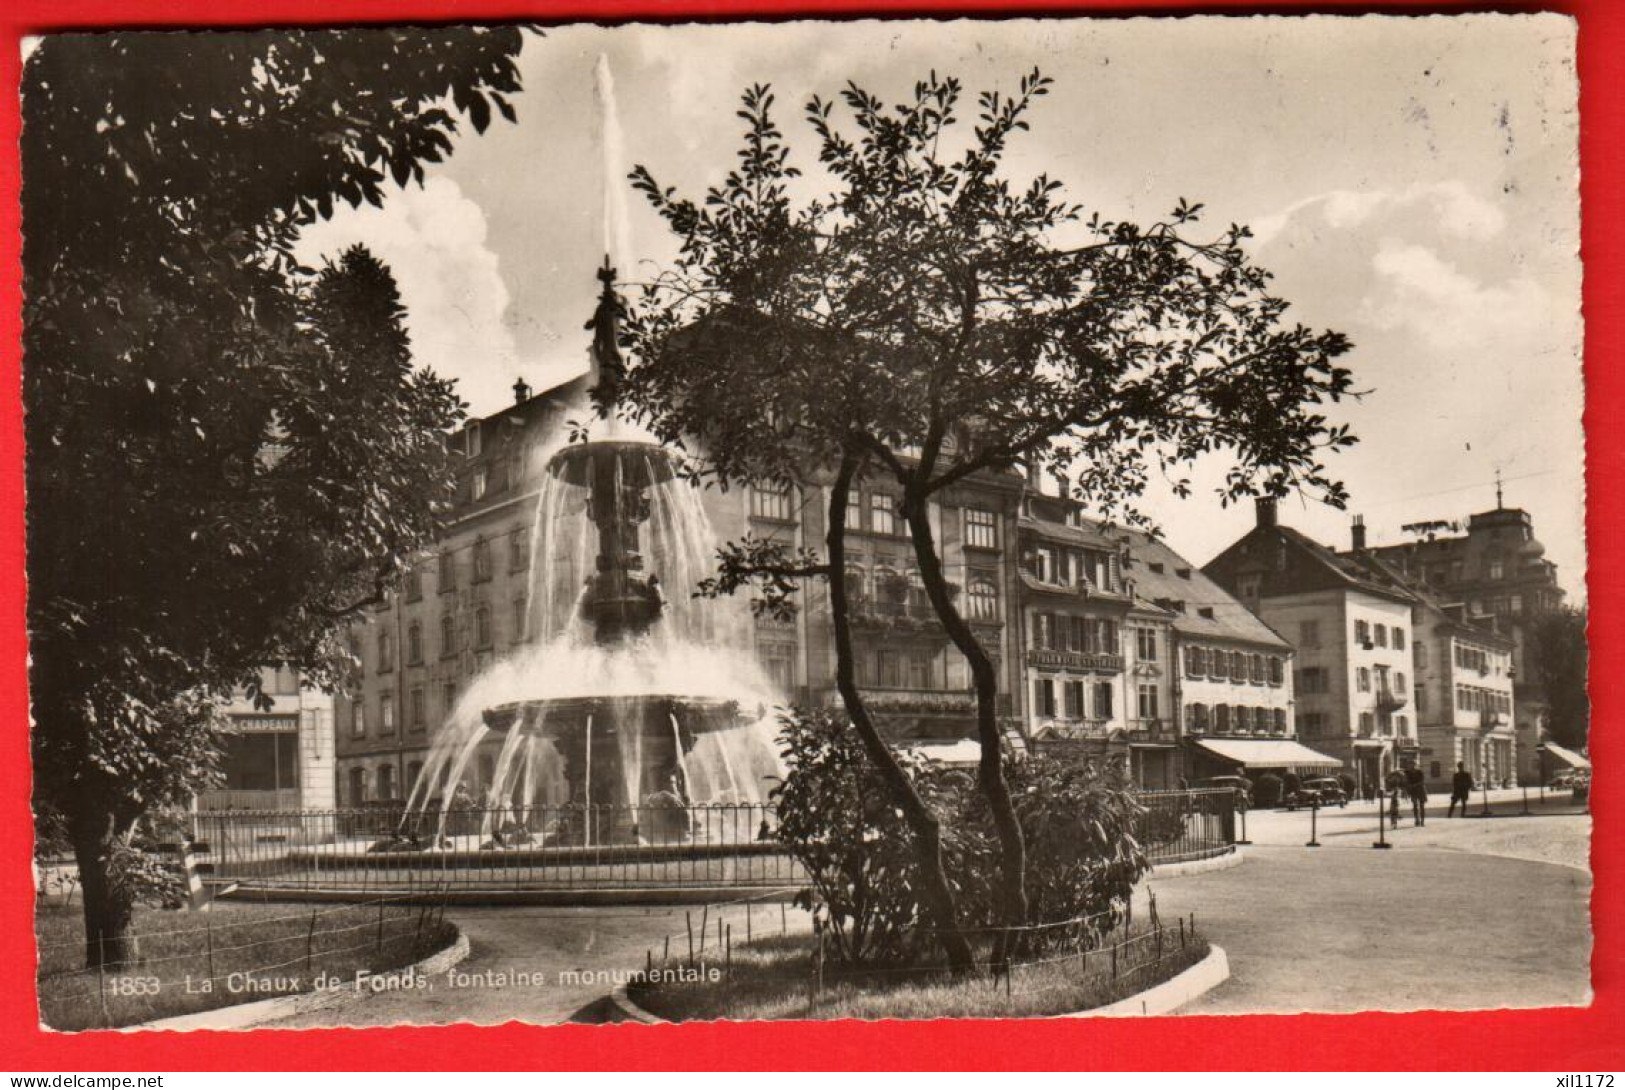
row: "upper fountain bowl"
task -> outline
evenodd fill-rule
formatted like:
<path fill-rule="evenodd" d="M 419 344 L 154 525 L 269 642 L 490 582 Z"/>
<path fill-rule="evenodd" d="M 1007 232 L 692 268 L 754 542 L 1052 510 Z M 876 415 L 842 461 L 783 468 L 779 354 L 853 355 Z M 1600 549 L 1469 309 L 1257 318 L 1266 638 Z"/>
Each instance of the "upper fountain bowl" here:
<path fill-rule="evenodd" d="M 560 450 L 548 461 L 546 470 L 550 475 L 575 485 L 590 487 L 598 467 L 618 465 L 620 482 L 623 487 L 641 490 L 673 479 L 677 474 L 678 460 L 672 453 L 655 443 L 632 440 L 595 440 L 569 445 Z"/>

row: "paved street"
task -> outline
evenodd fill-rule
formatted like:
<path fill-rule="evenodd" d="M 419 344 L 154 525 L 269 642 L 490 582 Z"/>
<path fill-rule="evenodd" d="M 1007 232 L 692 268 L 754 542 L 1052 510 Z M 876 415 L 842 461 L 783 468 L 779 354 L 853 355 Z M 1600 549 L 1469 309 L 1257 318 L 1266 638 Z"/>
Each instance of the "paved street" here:
<path fill-rule="evenodd" d="M 1309 814 L 1258 811 L 1249 815 L 1247 861 L 1225 871 L 1149 880 L 1164 917 L 1195 912 L 1203 933 L 1228 950 L 1232 980 L 1183 1010 L 1184 1014 L 1481 1008 L 1585 1003 L 1588 990 L 1590 878 L 1575 868 L 1586 860 L 1590 822 L 1563 797 L 1534 817 L 1446 819 L 1441 804 L 1421 829 L 1404 819 L 1388 851 L 1373 850 L 1375 807 L 1363 801 L 1317 815 L 1320 848 L 1308 849 Z M 559 974 L 635 969 L 670 936 L 673 952 L 686 949 L 685 911 L 698 927 L 702 912 L 677 908 L 581 908 L 507 907 L 450 911 L 472 943 L 461 986 L 439 977 L 430 991 L 386 992 L 342 1008 L 305 1015 L 276 1026 L 531 1022 L 562 1022 L 611 990 L 608 982 Z M 782 923 L 778 904 L 752 909 L 753 931 L 778 932 Z M 1492 808 L 1507 815 L 1521 811 L 1521 794 L 1491 793 Z M 745 934 L 745 909 L 731 906 L 725 916 L 739 942 Z M 488 973 L 532 973 L 532 980 L 504 986 Z M 805 915 L 792 910 L 786 914 L 790 928 L 805 927 Z M 714 949 L 716 912 L 710 912 L 707 951 Z"/>

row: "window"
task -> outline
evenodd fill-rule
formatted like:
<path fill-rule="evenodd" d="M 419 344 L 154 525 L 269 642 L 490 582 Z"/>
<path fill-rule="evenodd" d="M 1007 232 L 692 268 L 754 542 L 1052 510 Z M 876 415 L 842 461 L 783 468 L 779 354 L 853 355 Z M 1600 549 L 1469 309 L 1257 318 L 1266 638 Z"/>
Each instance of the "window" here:
<path fill-rule="evenodd" d="M 902 533 L 894 497 L 881 493 L 875 493 L 870 496 L 871 529 L 874 533 L 896 536 Z"/>
<path fill-rule="evenodd" d="M 1153 684 L 1140 684 L 1138 688 L 1138 712 L 1140 720 L 1155 720 L 1159 718 L 1159 696 L 1157 687 Z"/>
<path fill-rule="evenodd" d="M 513 642 L 518 643 L 524 642 L 527 638 L 528 603 L 526 597 L 520 596 L 513 599 L 511 605 L 511 637 Z"/>
<path fill-rule="evenodd" d="M 1287 714 L 1285 709 L 1279 708 L 1273 709 L 1273 729 L 1275 734 L 1284 735 L 1287 733 Z"/>
<path fill-rule="evenodd" d="M 1298 690 L 1301 695 L 1309 695 L 1325 693 L 1327 689 L 1327 674 L 1324 667 L 1304 667 L 1298 673 Z"/>
<path fill-rule="evenodd" d="M 450 717 L 456 706 L 458 693 L 456 681 L 443 682 L 441 691 L 443 712 L 446 719 Z"/>
<path fill-rule="evenodd" d="M 1203 704 L 1191 704 L 1187 710 L 1187 728 L 1195 733 L 1205 733 L 1209 727 L 1208 707 Z"/>
<path fill-rule="evenodd" d="M 1357 620 L 1355 623 L 1355 639 L 1356 643 L 1365 646 L 1371 644 L 1370 624 L 1364 620 Z"/>
<path fill-rule="evenodd" d="M 898 651 L 883 649 L 877 652 L 877 685 L 888 688 L 902 688 L 902 681 L 901 657 Z"/>
<path fill-rule="evenodd" d="M 394 665 L 392 641 L 389 632 L 380 632 L 377 641 L 377 669 L 379 673 L 391 671 Z"/>
<path fill-rule="evenodd" d="M 1039 546 L 1034 550 L 1032 564 L 1032 573 L 1035 578 L 1044 583 L 1057 583 L 1059 579 L 1059 560 L 1056 550 L 1048 546 Z"/>
<path fill-rule="evenodd" d="M 999 615 L 998 595 L 996 587 L 984 578 L 971 582 L 969 596 L 969 619 L 987 621 L 996 620 Z"/>
<path fill-rule="evenodd" d="M 1042 678 L 1035 681 L 1035 712 L 1039 717 L 1052 718 L 1056 715 L 1054 680 L 1046 678 Z"/>
<path fill-rule="evenodd" d="M 1142 662 L 1156 662 L 1158 657 L 1156 631 L 1148 628 L 1138 628 L 1136 632 L 1137 655 Z"/>
<path fill-rule="evenodd" d="M 1301 733 L 1307 736 L 1318 735 L 1324 733 L 1326 718 L 1325 713 L 1315 712 L 1301 714 L 1298 720 Z"/>
<path fill-rule="evenodd" d="M 1229 733 L 1231 724 L 1230 709 L 1228 705 L 1219 704 L 1213 708 L 1213 733 L 1224 734 Z"/>
<path fill-rule="evenodd" d="M 414 665 L 419 664 L 423 661 L 422 628 L 420 623 L 415 621 L 408 625 L 407 634 L 407 662 Z"/>
<path fill-rule="evenodd" d="M 848 491 L 845 519 L 846 529 L 860 531 L 864 529 L 863 516 L 860 492 L 856 487 Z"/>
<path fill-rule="evenodd" d="M 355 699 L 351 705 L 351 732 L 353 736 L 358 737 L 364 736 L 366 732 L 366 727 L 364 705 L 360 699 Z"/>
<path fill-rule="evenodd" d="M 418 783 L 421 778 L 423 767 L 423 762 L 419 761 L 413 761 L 408 764 L 407 769 L 407 776 L 406 789 L 410 792 L 416 789 Z"/>
<path fill-rule="evenodd" d="M 1242 652 L 1236 651 L 1230 653 L 1230 680 L 1242 684 L 1248 680 L 1248 656 Z"/>
<path fill-rule="evenodd" d="M 422 687 L 414 687 L 409 692 L 408 725 L 411 731 L 420 733 L 425 731 L 427 727 L 427 713 L 425 693 Z"/>
<path fill-rule="evenodd" d="M 483 604 L 475 608 L 474 616 L 475 636 L 475 646 L 477 650 L 485 650 L 491 648 L 493 640 L 490 608 Z"/>
<path fill-rule="evenodd" d="M 1414 696 L 1414 701 L 1416 709 L 1419 715 L 1427 713 L 1427 690 L 1423 685 L 1419 684 L 1415 687 Z"/>
<path fill-rule="evenodd" d="M 1244 705 L 1234 707 L 1234 728 L 1237 733 L 1251 733 L 1253 729 L 1253 709 Z"/>
<path fill-rule="evenodd" d="M 1356 687 L 1358 692 L 1371 692 L 1371 672 L 1369 668 L 1365 667 L 1358 667 L 1356 673 Z"/>
<path fill-rule="evenodd" d="M 405 579 L 406 601 L 411 602 L 421 601 L 423 595 L 422 576 L 422 571 L 414 567 L 406 573 Z"/>
<path fill-rule="evenodd" d="M 1034 646 L 1041 650 L 1056 650 L 1055 615 L 1047 612 L 1040 612 L 1033 615 L 1033 634 Z"/>
<path fill-rule="evenodd" d="M 918 651 L 912 651 L 907 656 L 906 662 L 907 674 L 906 683 L 909 688 L 924 690 L 934 688 L 932 684 L 931 655 Z"/>
<path fill-rule="evenodd" d="M 1281 687 L 1284 683 L 1284 660 L 1277 656 L 1271 656 L 1268 661 L 1268 683 L 1273 687 Z"/>
<path fill-rule="evenodd" d="M 1094 717 L 1100 719 L 1109 719 L 1113 717 L 1113 689 L 1110 682 L 1099 682 L 1094 685 Z"/>
<path fill-rule="evenodd" d="M 994 512 L 975 508 L 964 508 L 965 545 L 969 547 L 992 550 L 998 548 L 996 516 Z"/>
<path fill-rule="evenodd" d="M 1404 694 L 1407 690 L 1407 686 L 1406 675 L 1402 672 L 1396 672 L 1394 676 L 1393 691 L 1399 694 Z"/>
<path fill-rule="evenodd" d="M 750 487 L 752 517 L 784 522 L 793 522 L 795 518 L 793 497 L 791 488 L 788 484 L 767 483 Z"/>
<path fill-rule="evenodd" d="M 1386 626 L 1381 624 L 1376 624 L 1373 631 L 1374 642 L 1377 647 L 1387 647 L 1388 641 L 1388 630 Z"/>
<path fill-rule="evenodd" d="M 366 802 L 366 772 L 364 768 L 356 767 L 349 770 L 349 803 L 354 806 L 358 806 Z"/>
<path fill-rule="evenodd" d="M 1319 648 L 1321 645 L 1319 621 L 1300 621 L 1299 626 L 1299 645 L 1303 648 Z"/>
<path fill-rule="evenodd" d="M 386 693 L 380 695 L 379 701 L 380 717 L 380 734 L 385 735 L 393 734 L 395 727 L 393 698 L 391 694 Z"/>
<path fill-rule="evenodd" d="M 483 448 L 481 423 L 475 420 L 467 429 L 466 452 L 468 456 L 473 457 L 480 455 Z"/>
<path fill-rule="evenodd" d="M 471 496 L 474 501 L 479 501 L 484 499 L 487 493 L 489 481 L 489 471 L 484 465 L 474 469 L 471 480 Z"/>
<path fill-rule="evenodd" d="M 394 767 L 389 764 L 379 765 L 377 777 L 378 783 L 378 796 L 380 800 L 390 800 L 394 798 Z"/>
<path fill-rule="evenodd" d="M 437 580 L 439 592 L 445 592 L 456 588 L 456 561 L 454 552 L 449 548 L 439 553 Z"/>
<path fill-rule="evenodd" d="M 492 571 L 489 542 L 483 538 L 476 540 L 472 548 L 473 568 L 472 580 L 477 583 L 488 581 L 492 578 Z"/>
<path fill-rule="evenodd" d="M 1369 711 L 1360 712 L 1359 721 L 1359 732 L 1362 737 L 1368 737 L 1373 736 L 1375 732 L 1374 717 L 1373 713 Z"/>
<path fill-rule="evenodd" d="M 1523 596 L 1520 594 L 1513 594 L 1509 598 L 1510 611 L 1514 614 L 1520 614 L 1523 612 L 1524 604 Z"/>
<path fill-rule="evenodd" d="M 793 645 L 774 642 L 762 642 L 757 645 L 757 659 L 764 672 L 772 681 L 780 693 L 789 694 L 794 690 L 795 684 L 794 664 L 795 650 Z"/>
<path fill-rule="evenodd" d="M 1254 653 L 1249 658 L 1249 679 L 1252 684 L 1263 684 L 1266 680 L 1264 657 L 1260 654 Z"/>
<path fill-rule="evenodd" d="M 1079 681 L 1068 681 L 1063 684 L 1065 714 L 1068 719 L 1083 719 L 1083 683 Z"/>
<path fill-rule="evenodd" d="M 1404 650 L 1406 647 L 1406 635 L 1402 628 L 1395 626 L 1392 631 L 1392 635 L 1393 647 L 1397 650 Z"/>
<path fill-rule="evenodd" d="M 1499 557 L 1494 557 L 1489 560 L 1488 567 L 1488 578 L 1492 580 L 1502 580 L 1505 576 L 1505 567 L 1503 559 Z"/>
<path fill-rule="evenodd" d="M 509 536 L 509 571 L 521 571 L 527 568 L 529 564 L 529 534 L 526 528 L 521 527 L 512 531 Z"/>

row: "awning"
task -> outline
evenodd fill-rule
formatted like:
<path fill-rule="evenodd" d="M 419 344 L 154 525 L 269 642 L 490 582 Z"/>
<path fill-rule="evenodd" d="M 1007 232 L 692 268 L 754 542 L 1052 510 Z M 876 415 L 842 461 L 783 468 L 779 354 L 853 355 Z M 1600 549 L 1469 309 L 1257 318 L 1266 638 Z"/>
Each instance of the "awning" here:
<path fill-rule="evenodd" d="M 1338 769 L 1344 764 L 1341 760 L 1322 754 L 1294 741 L 1286 740 L 1224 739 L 1202 739 L 1197 743 L 1200 747 L 1225 760 L 1250 768 Z"/>
<path fill-rule="evenodd" d="M 1587 759 L 1566 748 L 1551 742 L 1544 742 L 1538 748 L 1543 750 L 1572 769 L 1581 770 L 1591 770 L 1591 764 Z"/>
<path fill-rule="evenodd" d="M 952 741 L 938 742 L 918 742 L 909 744 L 904 748 L 918 755 L 952 766 L 966 766 L 979 764 L 981 749 L 979 741 L 972 739 L 961 739 Z"/>

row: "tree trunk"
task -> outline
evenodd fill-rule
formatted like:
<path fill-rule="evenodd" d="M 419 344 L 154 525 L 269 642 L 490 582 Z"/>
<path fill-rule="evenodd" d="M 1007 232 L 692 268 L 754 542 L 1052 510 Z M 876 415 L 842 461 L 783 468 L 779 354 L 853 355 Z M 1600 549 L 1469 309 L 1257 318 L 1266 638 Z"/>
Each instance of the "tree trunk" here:
<path fill-rule="evenodd" d="M 832 487 L 827 538 L 834 637 L 837 655 L 837 686 L 857 734 L 903 813 L 912 835 L 915 861 L 920 873 L 924 905 L 952 971 L 958 975 L 974 970 L 974 954 L 958 923 L 955 899 L 942 857 L 940 819 L 922 798 L 880 734 L 856 685 L 845 572 L 845 521 L 850 487 L 862 461 L 850 454 L 843 459 Z"/>
<path fill-rule="evenodd" d="M 82 907 L 85 926 L 85 952 L 87 969 L 97 967 L 118 968 L 135 962 L 139 954 L 137 942 L 131 932 L 134 903 L 133 890 L 117 875 L 123 839 L 114 815 L 99 811 L 92 797 L 76 802 L 70 830 L 79 871 Z"/>
<path fill-rule="evenodd" d="M 995 665 L 953 602 L 931 530 L 927 499 L 917 486 L 906 489 L 902 511 L 911 533 L 921 579 L 936 615 L 969 665 L 976 693 L 978 739 L 981 747 L 977 781 L 990 809 L 1000 847 L 1001 922 L 1005 928 L 1018 929 L 1027 924 L 1028 900 L 1025 888 L 1025 840 L 1003 771 L 1003 736 L 998 724 L 997 707 L 998 683 Z M 1013 951 L 1018 931 L 1001 932 L 994 957 L 996 967 L 1003 968 Z"/>

